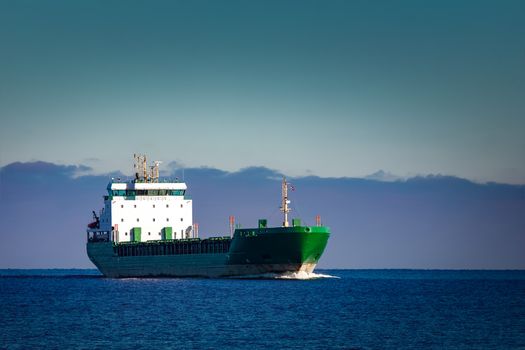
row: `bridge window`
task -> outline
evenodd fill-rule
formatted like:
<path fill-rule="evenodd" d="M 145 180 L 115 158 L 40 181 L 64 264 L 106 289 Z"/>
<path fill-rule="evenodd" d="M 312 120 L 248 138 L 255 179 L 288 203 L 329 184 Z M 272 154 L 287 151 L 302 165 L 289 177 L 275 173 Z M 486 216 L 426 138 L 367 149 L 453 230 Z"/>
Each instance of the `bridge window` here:
<path fill-rule="evenodd" d="M 125 196 L 126 194 L 126 190 L 109 190 L 109 195 L 116 196 Z"/>
<path fill-rule="evenodd" d="M 170 195 L 175 196 L 183 196 L 185 192 L 185 190 L 170 190 L 166 191 L 169 192 L 166 194 Z"/>
<path fill-rule="evenodd" d="M 124 196 L 128 197 L 141 196 L 184 196 L 185 194 L 185 190 L 173 190 L 157 189 L 155 190 L 108 190 L 108 194 L 111 196 Z"/>

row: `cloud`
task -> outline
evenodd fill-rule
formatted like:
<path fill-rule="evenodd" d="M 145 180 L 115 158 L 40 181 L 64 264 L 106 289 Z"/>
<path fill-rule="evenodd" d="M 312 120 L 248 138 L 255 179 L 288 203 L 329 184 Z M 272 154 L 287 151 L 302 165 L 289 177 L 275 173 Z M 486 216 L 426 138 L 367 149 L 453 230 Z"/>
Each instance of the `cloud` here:
<path fill-rule="evenodd" d="M 365 176 L 365 179 L 380 181 L 390 182 L 393 181 L 398 181 L 403 179 L 404 178 L 391 174 L 393 173 L 382 171 L 384 170 L 380 170 L 372 174 Z"/>
<path fill-rule="evenodd" d="M 87 163 L 97 163 L 101 161 L 101 159 L 99 158 L 94 157 L 90 157 L 88 158 L 84 158 L 82 161 L 82 162 Z"/>
<path fill-rule="evenodd" d="M 452 176 L 430 175 L 411 178 L 401 181 L 378 181 L 374 179 L 301 177 L 291 179 L 296 189 L 291 195 L 292 205 L 292 217 L 299 217 L 307 224 L 314 224 L 316 215 L 321 215 L 323 222 L 331 228 L 332 235 L 319 267 L 359 268 L 525 268 L 525 257 L 521 249 L 525 244 L 525 185 L 480 184 Z M 0 168 L 0 219 L 2 223 L 0 253 L 0 268 L 13 267 L 92 267 L 85 253 L 85 227 L 91 218 L 91 211 L 102 207 L 106 186 L 113 174 L 76 176 L 77 172 L 90 169 L 79 165 L 60 165 L 43 162 L 13 163 Z M 282 219 L 279 210 L 281 172 L 263 167 L 251 167 L 232 172 L 206 167 L 185 168 L 185 180 L 189 187 L 189 194 L 194 201 L 194 220 L 199 223 L 202 236 L 223 235 L 228 232 L 228 216 L 234 215 L 238 223 L 245 227 L 256 226 L 258 218 L 267 218 L 272 225 L 279 225 Z M 179 176 L 180 172 L 175 166 L 169 176 Z"/>
<path fill-rule="evenodd" d="M 5 175 L 20 175 L 24 176 L 33 175 L 40 175 L 61 176 L 72 176 L 76 172 L 82 169 L 89 168 L 85 166 L 65 165 L 59 165 L 52 163 L 40 161 L 33 162 L 18 162 L 12 163 L 0 168 L 0 172 Z"/>

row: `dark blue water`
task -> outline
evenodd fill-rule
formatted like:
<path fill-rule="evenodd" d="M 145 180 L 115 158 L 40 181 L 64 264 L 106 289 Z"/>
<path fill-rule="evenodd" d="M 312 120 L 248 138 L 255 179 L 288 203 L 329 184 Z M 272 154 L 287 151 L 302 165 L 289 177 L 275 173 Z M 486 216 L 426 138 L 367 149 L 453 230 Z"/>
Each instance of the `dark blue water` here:
<path fill-rule="evenodd" d="M 421 271 L 399 270 L 326 270 L 321 273 L 340 277 L 306 280 L 134 279 L 117 280 L 101 278 L 95 270 L 0 270 L 0 348 L 15 349 L 50 348 L 95 348 L 248 349 L 401 349 L 525 349 L 525 271 Z"/>

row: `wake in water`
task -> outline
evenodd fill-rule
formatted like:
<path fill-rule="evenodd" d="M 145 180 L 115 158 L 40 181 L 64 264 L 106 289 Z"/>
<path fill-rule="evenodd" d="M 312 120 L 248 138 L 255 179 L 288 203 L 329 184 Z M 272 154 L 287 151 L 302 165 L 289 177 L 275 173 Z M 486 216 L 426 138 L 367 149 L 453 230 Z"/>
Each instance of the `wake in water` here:
<path fill-rule="evenodd" d="M 312 279 L 329 278 L 339 278 L 339 277 L 326 274 L 317 273 L 313 272 L 309 273 L 304 271 L 300 271 L 298 272 L 288 272 L 280 274 L 276 274 L 275 278 L 280 279 L 287 279 L 308 280 Z"/>
<path fill-rule="evenodd" d="M 312 272 L 310 273 L 303 271 L 297 272 L 273 273 L 268 273 L 251 275 L 235 276 L 229 278 L 238 279 L 274 279 L 295 280 L 310 280 L 328 278 L 339 278 L 341 277 L 331 275 Z"/>

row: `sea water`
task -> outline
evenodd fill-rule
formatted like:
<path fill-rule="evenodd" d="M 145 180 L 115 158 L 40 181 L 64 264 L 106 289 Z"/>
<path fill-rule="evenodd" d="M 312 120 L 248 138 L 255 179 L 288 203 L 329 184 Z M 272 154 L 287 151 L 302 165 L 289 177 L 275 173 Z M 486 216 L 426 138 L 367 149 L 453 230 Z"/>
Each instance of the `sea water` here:
<path fill-rule="evenodd" d="M 333 349 L 525 349 L 525 271 L 439 271 L 407 270 L 322 270 L 310 275 L 269 275 L 238 279 L 109 279 L 101 277 L 96 270 L 0 270 L 0 349 L 68 348 L 89 349 Z"/>

